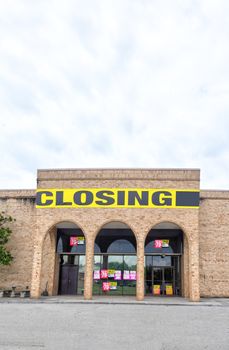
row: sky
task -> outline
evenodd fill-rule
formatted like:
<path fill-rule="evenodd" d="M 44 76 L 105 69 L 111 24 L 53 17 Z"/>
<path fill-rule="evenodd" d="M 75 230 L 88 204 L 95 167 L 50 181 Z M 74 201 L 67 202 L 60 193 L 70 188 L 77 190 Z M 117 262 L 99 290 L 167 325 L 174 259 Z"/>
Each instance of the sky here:
<path fill-rule="evenodd" d="M 0 1 L 0 156 L 1 162 L 0 189 L 36 188 L 36 169 L 53 168 L 201 168 L 201 189 L 229 189 L 229 2 L 225 0 L 110 0 L 16 0 Z"/>

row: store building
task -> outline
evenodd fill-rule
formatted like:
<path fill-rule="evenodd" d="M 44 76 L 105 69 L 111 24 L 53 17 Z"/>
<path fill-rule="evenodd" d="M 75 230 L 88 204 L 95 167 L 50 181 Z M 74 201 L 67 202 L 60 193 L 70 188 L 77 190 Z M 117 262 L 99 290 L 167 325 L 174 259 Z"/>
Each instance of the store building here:
<path fill-rule="evenodd" d="M 91 299 L 95 295 L 136 295 L 137 300 L 143 300 L 146 295 L 154 297 L 158 296 L 179 295 L 196 302 L 201 297 L 229 297 L 229 191 L 216 191 L 200 190 L 200 171 L 195 169 L 51 169 L 38 171 L 37 190 L 0 190 L 0 210 L 12 215 L 16 220 L 12 225 L 13 232 L 8 246 L 14 258 L 11 266 L 0 266 L 0 289 L 15 286 L 19 289 L 29 286 L 32 297 L 37 298 L 47 289 L 50 295 L 84 295 L 84 299 Z"/>

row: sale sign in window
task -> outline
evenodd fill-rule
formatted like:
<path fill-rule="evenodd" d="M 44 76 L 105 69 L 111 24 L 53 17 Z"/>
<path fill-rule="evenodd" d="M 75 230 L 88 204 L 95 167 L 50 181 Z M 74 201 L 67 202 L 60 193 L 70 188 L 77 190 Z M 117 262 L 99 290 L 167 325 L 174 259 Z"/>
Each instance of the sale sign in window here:
<path fill-rule="evenodd" d="M 124 270 L 123 275 L 123 280 L 129 280 L 130 278 L 130 274 L 129 270 Z"/>
<path fill-rule="evenodd" d="M 153 294 L 156 295 L 160 295 L 160 285 L 153 285 Z"/>
<path fill-rule="evenodd" d="M 100 270 L 95 270 L 94 273 L 94 277 L 93 275 L 94 280 L 99 280 L 100 278 Z"/>
<path fill-rule="evenodd" d="M 122 270 L 116 270 L 114 276 L 114 280 L 121 280 L 121 276 L 122 278 L 121 273 L 122 275 L 121 271 Z"/>
<path fill-rule="evenodd" d="M 70 246 L 77 246 L 78 244 L 78 237 L 70 237 Z"/>
<path fill-rule="evenodd" d="M 78 239 L 78 245 L 84 245 L 85 241 L 85 238 L 83 236 L 79 236 L 77 237 Z"/>
<path fill-rule="evenodd" d="M 115 273 L 115 270 L 111 269 L 108 269 L 108 276 L 109 278 L 113 278 Z"/>
<path fill-rule="evenodd" d="M 103 282 L 102 285 L 102 290 L 105 292 L 110 290 L 110 286 L 109 282 Z"/>
<path fill-rule="evenodd" d="M 117 290 L 117 282 L 109 282 L 110 290 Z"/>
<path fill-rule="evenodd" d="M 166 285 L 166 295 L 173 295 L 173 286 L 171 285 Z"/>
<path fill-rule="evenodd" d="M 108 277 L 108 270 L 104 269 L 102 269 L 101 272 L 101 279 L 107 279 Z"/>
<path fill-rule="evenodd" d="M 162 248 L 162 240 L 155 240 L 154 243 L 154 248 Z"/>
<path fill-rule="evenodd" d="M 136 271 L 130 271 L 129 275 L 129 279 L 132 280 L 136 280 Z"/>

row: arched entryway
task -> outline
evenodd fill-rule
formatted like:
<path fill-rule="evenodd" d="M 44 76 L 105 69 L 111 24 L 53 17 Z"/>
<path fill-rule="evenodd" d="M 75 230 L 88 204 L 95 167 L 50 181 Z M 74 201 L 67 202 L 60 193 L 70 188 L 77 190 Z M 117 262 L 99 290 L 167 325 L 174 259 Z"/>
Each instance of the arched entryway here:
<path fill-rule="evenodd" d="M 73 222 L 64 221 L 57 224 L 50 229 L 44 240 L 42 254 L 41 286 L 41 293 L 52 295 L 82 295 L 84 292 L 85 256 L 86 248 L 86 242 L 84 234 L 81 228 Z"/>
<path fill-rule="evenodd" d="M 153 227 L 149 232 L 145 240 L 145 295 L 152 296 L 179 296 L 183 295 L 182 281 L 183 275 L 183 264 L 184 242 L 184 235 L 182 229 L 176 224 L 169 222 L 162 222 Z"/>
<path fill-rule="evenodd" d="M 102 227 L 96 237 L 94 247 L 94 260 L 93 283 L 93 295 L 136 295 L 136 269 L 137 265 L 136 246 L 136 240 L 133 232 L 127 224 L 115 221 L 107 224 Z"/>

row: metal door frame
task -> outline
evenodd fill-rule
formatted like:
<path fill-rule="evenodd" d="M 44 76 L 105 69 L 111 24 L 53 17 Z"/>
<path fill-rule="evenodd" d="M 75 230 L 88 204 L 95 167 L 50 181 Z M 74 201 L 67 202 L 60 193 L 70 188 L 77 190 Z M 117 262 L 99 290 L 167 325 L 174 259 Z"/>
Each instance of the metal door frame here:
<path fill-rule="evenodd" d="M 175 267 L 173 266 L 152 266 L 152 288 L 153 288 L 154 282 L 154 270 L 159 269 L 162 271 L 162 278 L 161 282 L 162 294 L 159 295 L 164 296 L 166 296 L 166 290 L 165 285 L 166 287 L 165 276 L 165 269 L 169 269 L 172 270 L 172 281 L 173 291 L 173 295 L 175 295 L 176 286 L 175 275 Z M 153 291 L 152 289 L 152 294 L 155 296 L 153 293 Z"/>

